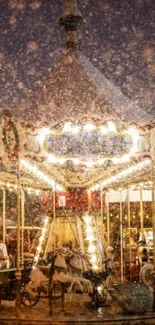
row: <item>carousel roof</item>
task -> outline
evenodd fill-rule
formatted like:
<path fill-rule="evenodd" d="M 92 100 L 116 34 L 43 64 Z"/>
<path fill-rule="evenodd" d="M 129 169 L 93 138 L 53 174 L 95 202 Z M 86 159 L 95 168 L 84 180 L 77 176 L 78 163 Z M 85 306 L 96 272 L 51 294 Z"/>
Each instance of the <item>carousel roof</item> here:
<path fill-rule="evenodd" d="M 63 58 L 40 80 L 34 86 L 21 101 L 22 102 L 11 108 L 13 116 L 29 123 L 34 123 L 37 125 L 45 125 L 43 124 L 53 125 L 65 120 L 72 120 L 77 121 L 83 119 L 90 120 L 95 119 L 103 121 L 112 120 L 122 120 L 125 122 L 136 122 L 144 123 L 150 121 L 149 115 L 128 98 L 122 94 L 120 90 L 99 72 L 91 63 L 88 59 L 78 52 L 72 51 L 69 50 Z"/>
<path fill-rule="evenodd" d="M 20 143 L 20 158 L 27 158 L 52 178 L 58 182 L 68 187 L 89 187 L 94 183 L 111 176 L 115 172 L 125 166 L 130 165 L 130 156 L 137 160 L 137 156 L 133 155 L 138 148 L 137 135 L 133 134 L 129 139 L 129 134 L 122 132 L 122 126 L 116 130 L 110 130 L 108 123 L 115 122 L 119 124 L 124 123 L 126 129 L 132 122 L 144 125 L 151 121 L 151 117 L 140 107 L 128 98 L 111 82 L 100 73 L 91 63 L 87 58 L 75 49 L 76 45 L 75 33 L 80 27 L 82 20 L 82 16 L 78 9 L 75 1 L 67 0 L 65 6 L 62 17 L 60 19 L 60 24 L 64 29 L 67 35 L 67 51 L 63 58 L 57 62 L 53 68 L 49 69 L 47 74 L 35 84 L 33 89 L 29 90 L 25 97 L 18 104 L 11 108 L 12 116 L 20 123 L 19 132 L 23 135 L 22 146 Z M 42 127 L 49 127 L 50 130 L 55 129 L 55 134 L 51 133 L 44 140 L 44 146 L 39 144 L 37 138 Z M 78 135 L 71 132 L 65 131 L 62 127 L 66 121 L 70 121 L 80 129 Z M 149 133 L 147 140 L 149 143 L 147 149 L 142 138 L 138 150 L 146 154 L 150 151 L 150 142 L 151 137 Z M 95 131 L 86 130 L 85 126 L 92 123 L 95 124 Z M 9 128 L 5 120 L 6 129 L 12 128 L 17 143 L 18 141 L 17 135 L 9 121 Z M 7 150 L 7 132 L 3 128 L 3 138 Z M 112 156 L 115 160 L 122 159 L 119 165 L 112 162 Z M 48 161 L 49 154 L 54 156 L 54 161 Z M 102 124 L 104 131 L 106 128 L 106 134 L 100 130 Z M 80 160 L 78 164 L 74 163 L 76 159 Z M 30 175 L 26 174 L 26 178 L 30 180 Z M 142 141 L 144 151 L 140 148 Z M 9 142 L 12 136 L 10 135 L 8 141 Z M 65 163 L 61 163 L 63 159 Z"/>
<path fill-rule="evenodd" d="M 94 121 L 99 126 L 109 121 L 121 122 L 125 127 L 129 126 L 133 121 L 143 125 L 149 121 L 149 116 L 139 107 L 123 95 L 119 89 L 117 88 L 108 80 L 92 65 L 88 59 L 78 52 L 69 50 L 63 58 L 57 63 L 53 69 L 50 69 L 45 77 L 35 85 L 33 89 L 29 91 L 26 97 L 22 99 L 20 103 L 12 108 L 12 115 L 16 118 L 17 123 L 22 122 L 32 125 L 35 131 L 31 135 L 31 128 L 25 131 L 25 138 L 30 137 L 29 144 L 24 144 L 26 151 L 24 156 L 21 149 L 20 157 L 27 156 L 32 163 L 38 164 L 39 168 L 43 170 L 52 178 L 58 182 L 68 187 L 89 187 L 101 180 L 110 176 L 125 166 L 123 160 L 123 166 L 111 163 L 101 164 L 92 167 L 79 164 L 77 165 L 73 163 L 73 159 L 69 159 L 63 164 L 47 162 L 47 155 L 51 153 L 55 155 L 54 151 L 47 150 L 42 153 L 31 147 L 31 142 L 34 142 L 33 135 L 40 131 L 41 127 L 48 126 L 51 128 L 61 125 L 67 120 L 82 124 Z M 108 149 L 112 146 L 111 156 L 118 157 L 122 154 L 120 147 L 117 155 L 118 138 L 107 138 L 102 142 L 99 138 L 98 145 L 103 148 L 92 159 L 104 158 L 105 147 L 103 150 L 104 142 Z M 90 143 L 91 151 L 86 144 L 82 154 L 84 154 L 83 160 L 91 160 L 92 143 Z M 80 151 L 78 156 L 73 154 L 77 142 L 80 147 L 84 146 L 82 138 L 75 143 L 70 150 L 72 158 L 80 158 Z M 58 144 L 60 151 L 65 151 L 61 149 L 66 146 L 67 134 L 63 142 L 60 135 L 57 147 L 55 144 L 55 149 L 58 153 Z M 30 175 L 25 177 L 30 181 Z M 23 130 L 19 130 L 19 133 L 23 134 Z M 112 151 L 115 147 L 115 155 Z M 97 142 L 93 144 L 97 147 Z M 127 159 L 127 167 L 129 163 Z"/>

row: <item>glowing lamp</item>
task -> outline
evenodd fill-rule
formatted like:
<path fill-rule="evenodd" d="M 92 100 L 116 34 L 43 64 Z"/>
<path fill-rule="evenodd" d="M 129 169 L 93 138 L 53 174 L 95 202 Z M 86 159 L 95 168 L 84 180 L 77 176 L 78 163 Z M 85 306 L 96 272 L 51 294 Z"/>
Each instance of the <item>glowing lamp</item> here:
<path fill-rule="evenodd" d="M 94 253 L 96 249 L 96 246 L 92 245 L 91 244 L 88 248 L 89 253 Z"/>

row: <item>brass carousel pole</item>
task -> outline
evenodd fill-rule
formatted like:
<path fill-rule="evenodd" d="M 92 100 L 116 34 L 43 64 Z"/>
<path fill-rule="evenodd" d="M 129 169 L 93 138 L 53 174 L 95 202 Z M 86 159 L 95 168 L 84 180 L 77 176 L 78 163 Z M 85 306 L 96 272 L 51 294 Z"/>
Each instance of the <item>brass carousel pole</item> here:
<path fill-rule="evenodd" d="M 103 222 L 103 188 L 101 184 L 100 191 L 101 205 L 101 219 Z"/>
<path fill-rule="evenodd" d="M 144 240 L 144 222 L 143 207 L 143 189 L 141 185 L 140 188 L 140 217 L 141 227 L 140 225 L 141 229 L 141 240 Z"/>
<path fill-rule="evenodd" d="M 24 219 L 25 215 L 25 194 L 23 188 L 21 191 L 21 262 L 23 266 L 24 262 L 24 223 L 25 219 L 24 221 L 25 217 Z"/>
<path fill-rule="evenodd" d="M 17 170 L 17 271 L 20 271 L 21 270 L 20 265 L 20 258 L 21 250 L 20 245 L 21 235 L 20 231 L 21 221 L 21 195 L 20 178 L 20 165 L 18 161 Z"/>
<path fill-rule="evenodd" d="M 20 257 L 21 253 L 21 249 L 20 245 L 21 237 L 20 229 L 21 223 L 21 193 L 20 174 L 20 162 L 18 158 L 17 165 L 17 214 L 17 253 L 16 272 L 16 300 L 15 305 L 17 316 L 21 316 L 21 261 Z"/>
<path fill-rule="evenodd" d="M 123 223 L 122 216 L 123 218 L 122 207 L 122 193 L 120 190 L 120 242 L 121 258 L 121 281 L 123 281 L 123 268 L 124 270 L 123 265 L 123 225 L 122 221 Z"/>
<path fill-rule="evenodd" d="M 2 231 L 3 241 L 5 244 L 6 238 L 6 190 L 7 189 L 3 188 L 3 207 L 2 214 L 3 218 L 2 223 Z"/>
<path fill-rule="evenodd" d="M 109 202 L 109 193 L 107 193 L 107 201 L 106 199 L 107 203 L 107 246 L 110 246 L 110 217 Z"/>
<path fill-rule="evenodd" d="M 127 188 L 127 206 L 128 222 L 129 238 L 129 266 L 130 278 L 131 276 L 131 221 L 130 206 L 130 195 L 129 188 Z"/>
<path fill-rule="evenodd" d="M 153 277 L 153 312 L 155 312 L 155 181 L 154 162 L 152 162 L 152 217 L 153 233 L 153 257 L 154 267 L 154 271 L 152 275 Z"/>
<path fill-rule="evenodd" d="M 53 215 L 54 227 L 56 224 L 56 185 L 54 182 L 53 189 Z M 54 233 L 54 250 L 55 252 L 56 242 L 56 237 Z"/>

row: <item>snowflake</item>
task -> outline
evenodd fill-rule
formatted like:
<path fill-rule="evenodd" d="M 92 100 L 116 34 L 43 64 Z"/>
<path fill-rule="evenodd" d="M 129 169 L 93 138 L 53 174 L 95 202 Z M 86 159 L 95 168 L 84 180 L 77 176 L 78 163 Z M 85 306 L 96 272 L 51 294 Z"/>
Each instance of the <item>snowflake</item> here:
<path fill-rule="evenodd" d="M 24 87 L 24 86 L 23 82 L 19 81 L 17 84 L 17 86 L 19 89 L 23 89 Z"/>
<path fill-rule="evenodd" d="M 17 20 L 15 16 L 12 15 L 11 17 L 10 15 L 9 22 L 11 25 L 15 24 Z"/>
<path fill-rule="evenodd" d="M 8 5 L 10 5 L 8 6 L 12 9 L 23 10 L 25 7 L 25 1 L 19 0 L 10 0 Z"/>
<path fill-rule="evenodd" d="M 30 52 L 34 51 L 38 49 L 38 47 L 35 41 L 29 41 L 27 44 L 27 48 L 28 52 Z"/>
<path fill-rule="evenodd" d="M 39 9 L 41 7 L 41 3 L 38 1 L 36 1 L 34 2 L 29 5 L 31 8 L 31 9 L 36 10 L 34 9 Z"/>

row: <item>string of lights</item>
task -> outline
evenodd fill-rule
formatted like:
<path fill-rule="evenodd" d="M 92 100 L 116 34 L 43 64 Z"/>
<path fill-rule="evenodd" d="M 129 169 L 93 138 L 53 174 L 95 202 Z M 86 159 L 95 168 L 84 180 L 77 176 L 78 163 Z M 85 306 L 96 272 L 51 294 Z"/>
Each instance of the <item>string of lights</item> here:
<path fill-rule="evenodd" d="M 52 179 L 44 173 L 41 171 L 35 166 L 34 166 L 27 161 L 25 160 L 20 160 L 20 164 L 26 169 L 31 172 L 34 176 L 38 178 L 49 185 L 52 189 L 55 189 L 59 191 L 63 191 L 63 187 L 59 184 L 58 184 Z"/>
<path fill-rule="evenodd" d="M 136 165 L 128 167 L 129 168 L 125 169 L 111 177 L 104 180 L 99 183 L 95 184 L 94 186 L 89 189 L 92 191 L 93 191 L 97 190 L 102 187 L 103 188 L 109 186 L 111 184 L 116 183 L 120 180 L 124 179 L 128 176 L 132 175 L 135 172 L 144 168 L 145 167 L 150 165 L 151 164 L 151 160 L 149 159 L 145 159 L 145 160 L 141 162 L 136 164 Z"/>
<path fill-rule="evenodd" d="M 47 234 L 48 229 L 49 219 L 50 218 L 46 217 L 44 223 L 44 225 L 42 229 L 41 235 L 39 239 L 39 243 L 37 247 L 35 256 L 34 257 L 34 264 L 35 266 L 38 262 L 42 249 L 43 244 L 45 240 L 45 238 Z"/>
<path fill-rule="evenodd" d="M 88 243 L 87 251 L 90 256 L 90 261 L 94 270 L 97 270 L 99 267 L 99 261 L 98 254 L 99 256 L 99 251 L 97 243 L 97 237 L 96 233 L 95 224 L 93 221 L 93 216 L 89 215 L 85 215 L 83 218 L 83 219 L 85 223 L 85 234 L 86 240 Z"/>

